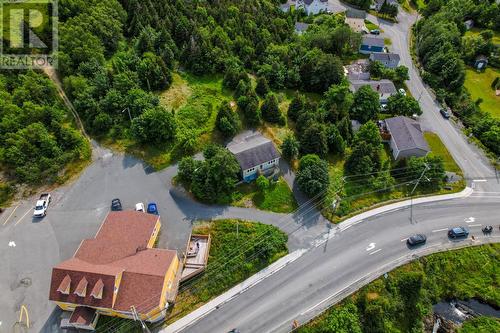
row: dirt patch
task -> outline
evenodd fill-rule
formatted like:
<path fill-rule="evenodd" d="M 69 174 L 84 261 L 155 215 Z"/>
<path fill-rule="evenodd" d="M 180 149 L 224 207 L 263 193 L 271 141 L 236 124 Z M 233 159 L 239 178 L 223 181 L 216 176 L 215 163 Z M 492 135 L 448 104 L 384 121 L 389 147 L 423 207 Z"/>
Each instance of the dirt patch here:
<path fill-rule="evenodd" d="M 169 108 L 176 110 L 185 105 L 192 93 L 192 89 L 184 79 L 178 74 L 174 72 L 173 77 L 173 82 L 170 88 L 160 94 L 159 96 L 161 104 Z"/>

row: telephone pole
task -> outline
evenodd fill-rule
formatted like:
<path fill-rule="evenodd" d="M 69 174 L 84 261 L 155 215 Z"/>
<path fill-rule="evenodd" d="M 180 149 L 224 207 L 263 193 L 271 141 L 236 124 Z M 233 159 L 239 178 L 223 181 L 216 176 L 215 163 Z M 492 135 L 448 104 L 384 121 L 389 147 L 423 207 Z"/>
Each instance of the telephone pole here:
<path fill-rule="evenodd" d="M 151 333 L 147 326 L 145 324 L 142 320 L 138 314 L 134 305 L 133 305 L 130 307 L 135 321 L 139 321 L 141 324 L 142 329 L 144 333 Z"/>
<path fill-rule="evenodd" d="M 413 225 L 413 194 L 424 175 L 430 168 L 427 163 L 424 163 L 425 167 L 420 176 L 416 182 L 415 185 L 410 193 L 410 221 Z"/>

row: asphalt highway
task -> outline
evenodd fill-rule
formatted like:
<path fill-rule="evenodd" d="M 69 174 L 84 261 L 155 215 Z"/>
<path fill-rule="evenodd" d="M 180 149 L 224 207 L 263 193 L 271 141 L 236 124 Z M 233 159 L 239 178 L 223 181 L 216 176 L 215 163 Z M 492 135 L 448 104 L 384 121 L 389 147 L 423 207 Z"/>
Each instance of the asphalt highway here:
<path fill-rule="evenodd" d="M 422 255 L 447 249 L 500 241 L 499 223 L 500 198 L 469 197 L 466 198 L 421 205 L 414 208 L 414 222 L 410 222 L 408 209 L 387 213 L 365 220 L 342 231 L 332 232 L 332 237 L 326 242 L 315 247 L 298 259 L 213 311 L 182 331 L 191 333 L 204 332 L 227 332 L 236 327 L 242 332 L 287 332 L 291 330 L 293 321 L 306 322 L 363 285 L 398 266 Z M 448 228 L 460 225 L 467 226 L 474 238 L 452 240 L 447 237 Z M 416 233 L 423 233 L 428 237 L 426 245 L 410 249 L 406 243 L 406 238 Z M 489 236 L 482 235 L 481 228 L 486 225 L 494 225 L 496 230 Z"/>

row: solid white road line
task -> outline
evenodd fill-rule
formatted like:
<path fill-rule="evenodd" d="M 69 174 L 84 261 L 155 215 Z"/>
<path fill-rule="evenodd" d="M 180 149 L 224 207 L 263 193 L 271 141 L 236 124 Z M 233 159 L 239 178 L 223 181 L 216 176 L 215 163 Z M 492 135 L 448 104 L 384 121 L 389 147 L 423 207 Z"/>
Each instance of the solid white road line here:
<path fill-rule="evenodd" d="M 448 228 L 445 228 L 441 229 L 434 230 L 431 232 L 439 232 L 448 230 Z"/>
<path fill-rule="evenodd" d="M 369 255 L 373 255 L 373 254 L 377 253 L 383 249 L 378 249 L 370 253 L 369 254 Z"/>
<path fill-rule="evenodd" d="M 7 218 L 3 223 L 4 226 L 9 220 L 14 213 L 17 209 L 20 206 L 18 205 L 14 207 L 14 208 Z"/>
<path fill-rule="evenodd" d="M 31 208 L 30 208 L 14 225 L 15 226 L 22 221 L 25 216 L 33 209 Z"/>

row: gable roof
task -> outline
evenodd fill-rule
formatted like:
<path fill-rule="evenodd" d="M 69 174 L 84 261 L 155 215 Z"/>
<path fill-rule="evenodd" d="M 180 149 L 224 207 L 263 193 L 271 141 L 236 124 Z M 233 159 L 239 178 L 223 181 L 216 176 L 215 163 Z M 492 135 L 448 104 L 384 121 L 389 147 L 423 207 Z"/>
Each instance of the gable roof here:
<path fill-rule="evenodd" d="M 384 39 L 382 38 L 367 36 L 363 36 L 362 39 L 362 45 L 369 45 L 373 46 L 384 47 Z"/>
<path fill-rule="evenodd" d="M 363 80 L 356 80 L 351 82 L 351 90 L 355 92 L 360 88 L 363 86 L 367 85 L 371 87 L 374 91 L 379 93 L 380 95 L 391 94 L 395 94 L 396 92 L 396 88 L 393 83 L 392 81 L 383 79 L 385 80 L 376 81 L 372 80 L 367 81 Z"/>
<path fill-rule="evenodd" d="M 242 170 L 246 170 L 272 160 L 280 157 L 280 156 L 273 143 L 268 139 L 258 133 L 244 138 L 241 142 L 233 142 L 227 145 L 227 149 L 235 156 Z"/>
<path fill-rule="evenodd" d="M 400 58 L 399 54 L 393 53 L 372 53 L 370 56 L 370 60 L 375 61 L 398 61 L 399 63 L 400 59 Z"/>
<path fill-rule="evenodd" d="M 147 248 L 148 243 L 159 221 L 159 216 L 133 211 L 121 211 L 119 212 L 110 212 L 93 239 L 86 239 L 82 241 L 74 256 L 53 268 L 49 296 L 50 300 L 94 307 L 109 308 L 122 311 L 129 311 L 131 305 L 141 304 L 145 297 L 150 298 L 156 294 L 161 295 L 164 280 L 167 272 L 177 255 L 176 251 L 163 249 Z M 157 302 L 149 302 L 147 306 L 142 306 L 138 311 L 145 313 L 158 306 L 160 298 Z M 59 290 L 69 285 L 69 294 L 63 293 Z M 116 285 L 118 287 L 115 301 L 112 303 Z"/>
<path fill-rule="evenodd" d="M 397 117 L 389 118 L 385 120 L 386 127 L 394 140 L 398 150 L 400 151 L 412 149 L 420 149 L 426 151 L 431 151 L 423 135 L 420 125 L 414 120 L 407 117 L 401 116 Z"/>

